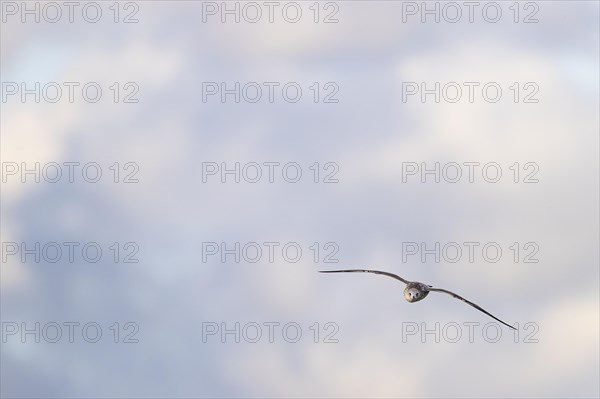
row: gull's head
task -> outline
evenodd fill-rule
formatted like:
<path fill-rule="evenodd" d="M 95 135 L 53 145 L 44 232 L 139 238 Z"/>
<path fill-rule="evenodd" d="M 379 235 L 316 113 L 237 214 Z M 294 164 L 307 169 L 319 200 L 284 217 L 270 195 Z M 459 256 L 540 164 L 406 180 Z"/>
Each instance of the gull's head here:
<path fill-rule="evenodd" d="M 406 287 L 404 291 L 404 298 L 410 303 L 419 301 L 423 299 L 428 295 L 429 291 L 423 287 L 421 283 L 409 283 Z"/>

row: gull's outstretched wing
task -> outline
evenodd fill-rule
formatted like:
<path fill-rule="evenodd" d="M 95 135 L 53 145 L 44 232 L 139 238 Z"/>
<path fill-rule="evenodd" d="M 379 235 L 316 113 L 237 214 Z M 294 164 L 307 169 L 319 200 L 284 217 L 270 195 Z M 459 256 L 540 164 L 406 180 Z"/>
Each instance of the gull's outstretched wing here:
<path fill-rule="evenodd" d="M 476 304 L 448 290 L 437 288 L 431 288 L 431 287 L 427 290 L 435 292 L 440 292 L 448 294 L 466 303 L 484 313 L 503 324 L 514 330 L 516 330 L 516 328 L 506 323 L 485 310 Z"/>
<path fill-rule="evenodd" d="M 332 270 L 320 271 L 318 272 L 325 273 L 332 273 L 353 272 L 364 272 L 384 275 L 398 280 L 406 284 L 410 283 L 409 282 L 401 277 L 392 273 L 382 271 L 365 269 L 348 269 L 346 270 Z"/>

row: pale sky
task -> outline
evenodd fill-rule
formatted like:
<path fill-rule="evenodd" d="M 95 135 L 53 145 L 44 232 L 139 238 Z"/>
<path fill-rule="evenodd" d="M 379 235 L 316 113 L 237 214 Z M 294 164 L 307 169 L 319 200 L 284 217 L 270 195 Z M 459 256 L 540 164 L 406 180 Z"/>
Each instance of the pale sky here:
<path fill-rule="evenodd" d="M 367 1 L 321 2 L 317 16 L 313 2 L 296 2 L 303 15 L 296 24 L 285 21 L 282 1 L 268 22 L 268 7 L 258 1 L 263 18 L 253 24 L 254 8 L 240 1 L 240 22 L 221 22 L 221 2 L 163 1 L 121 2 L 117 24 L 111 2 L 97 2 L 103 11 L 100 22 L 88 23 L 76 8 L 73 21 L 48 22 L 54 11 L 40 3 L 40 22 L 20 22 L 20 2 L 2 2 L 1 77 L 4 99 L 1 104 L 2 215 L 1 316 L 1 394 L 6 397 L 562 397 L 599 397 L 599 291 L 599 6 L 591 1 L 519 2 L 517 16 L 512 2 L 497 2 L 502 12 L 499 22 L 489 23 L 495 6 L 483 1 L 468 22 L 469 9 L 458 1 L 463 18 L 452 24 L 453 10 L 439 2 L 440 22 L 421 20 L 421 2 Z M 435 293 L 412 305 L 402 298 L 403 285 L 391 279 L 367 274 L 320 275 L 316 270 L 368 267 L 458 292 L 520 330 L 517 334 L 456 299 Z M 32 169 L 35 164 L 96 163 L 103 171 L 99 183 L 63 178 L 57 183 L 21 181 L 23 164 Z M 78 242 L 75 262 L 22 259 L 8 243 L 44 244 Z M 402 182 L 407 163 L 428 167 L 459 164 L 464 177 L 457 182 L 421 180 L 421 171 Z M 207 82 L 229 89 L 251 83 L 265 90 L 259 102 L 233 101 L 234 95 L 202 97 Z M 65 92 L 57 103 L 9 94 L 11 82 L 31 88 L 55 81 Z M 232 169 L 238 161 L 247 172 L 258 163 L 263 179 L 236 183 L 230 173 L 222 184 L 220 170 L 202 182 L 207 162 Z M 456 103 L 418 94 L 402 99 L 407 82 L 426 88 L 462 88 L 463 96 Z M 97 323 L 103 331 L 98 343 L 88 343 L 79 333 L 70 343 L 64 323 Z M 452 253 L 406 256 L 407 243 L 463 249 L 456 262 Z M 227 251 L 240 242 L 241 260 L 203 253 L 207 243 L 223 243 Z M 103 88 L 102 100 L 90 104 L 81 97 L 81 87 L 91 81 Z M 86 262 L 79 249 L 92 241 L 104 251 L 100 262 Z M 480 169 L 491 162 L 500 167 L 503 177 L 495 184 L 485 180 Z M 498 102 L 486 102 L 481 88 L 490 83 L 503 89 Z M 296 103 L 285 101 L 280 88 L 289 83 L 303 91 Z M 303 172 L 298 183 L 289 183 L 281 170 L 292 162 Z M 285 325 L 299 326 L 303 335 L 294 343 L 281 331 Z M 499 247 L 503 253 L 494 263 L 483 255 L 482 247 Z M 59 342 L 49 342 L 52 323 L 63 326 Z M 294 263 L 282 249 L 290 246 L 303 252 Z M 232 333 L 221 338 L 222 326 L 233 330 L 240 323 L 239 344 Z M 40 343 L 33 334 L 21 336 L 23 326 L 32 330 L 40 322 Z M 72 104 L 64 82 L 78 82 Z M 479 163 L 471 184 L 466 163 Z M 272 184 L 268 179 L 269 163 L 278 163 Z M 476 242 L 473 263 L 464 243 Z M 276 84 L 274 102 L 268 101 L 268 84 Z M 258 325 L 262 334 L 257 343 L 250 342 Z M 133 329 L 137 343 L 122 342 Z M 468 102 L 468 86 L 473 83 L 475 100 Z M 122 183 L 131 172 L 139 183 Z M 119 88 L 119 101 L 114 103 L 114 82 Z M 253 263 L 256 248 L 261 247 L 262 257 Z M 122 103 L 129 93 L 138 103 Z M 140 262 L 123 263 L 128 254 Z M 120 335 L 114 343 L 114 322 Z M 127 16 L 139 22 L 123 24 Z"/>

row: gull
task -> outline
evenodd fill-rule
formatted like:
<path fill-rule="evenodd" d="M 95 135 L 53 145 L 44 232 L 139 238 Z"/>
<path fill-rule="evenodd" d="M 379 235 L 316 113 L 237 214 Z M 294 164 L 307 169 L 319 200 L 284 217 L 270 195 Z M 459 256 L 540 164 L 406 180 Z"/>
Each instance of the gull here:
<path fill-rule="evenodd" d="M 514 330 L 516 330 L 516 328 L 506 323 L 485 310 L 476 304 L 448 290 L 437 288 L 418 282 L 412 282 L 392 273 L 382 271 L 365 269 L 348 269 L 346 270 L 330 270 L 318 271 L 322 273 L 333 273 L 362 272 L 379 274 L 391 277 L 404 283 L 407 286 L 404 290 L 404 298 L 410 303 L 416 302 L 423 299 L 431 292 L 440 292 L 448 294 L 466 303 L 505 325 Z"/>

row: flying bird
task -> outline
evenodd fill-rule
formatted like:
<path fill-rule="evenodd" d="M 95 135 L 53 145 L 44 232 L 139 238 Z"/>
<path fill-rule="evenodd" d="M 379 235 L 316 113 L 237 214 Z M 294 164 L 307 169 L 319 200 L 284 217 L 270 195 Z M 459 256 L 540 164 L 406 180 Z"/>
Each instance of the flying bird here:
<path fill-rule="evenodd" d="M 411 303 L 419 301 L 423 299 L 431 292 L 440 292 L 448 294 L 466 303 L 512 329 L 516 331 L 516 328 L 506 323 L 485 310 L 476 304 L 448 290 L 437 288 L 418 282 L 411 282 L 395 274 L 383 271 L 363 269 L 350 269 L 346 270 L 331 270 L 319 271 L 322 273 L 334 273 L 357 272 L 364 272 L 384 275 L 400 281 L 407 285 L 404 291 L 404 298 Z"/>

